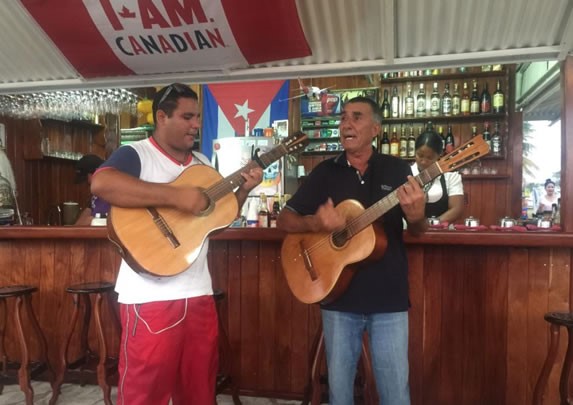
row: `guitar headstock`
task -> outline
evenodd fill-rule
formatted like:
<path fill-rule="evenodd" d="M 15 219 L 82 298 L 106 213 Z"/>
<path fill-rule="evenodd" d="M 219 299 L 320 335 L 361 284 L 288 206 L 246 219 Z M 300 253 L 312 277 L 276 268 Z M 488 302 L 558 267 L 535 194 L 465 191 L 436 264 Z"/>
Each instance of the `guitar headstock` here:
<path fill-rule="evenodd" d="M 440 168 L 442 172 L 448 172 L 454 170 L 486 155 L 490 152 L 490 148 L 488 144 L 481 135 L 479 135 L 472 138 L 447 155 L 446 155 L 436 162 L 436 163 Z"/>
<path fill-rule="evenodd" d="M 290 153 L 302 150 L 309 144 L 309 140 L 307 135 L 300 131 L 298 131 L 282 141 L 281 143 L 288 151 Z"/>

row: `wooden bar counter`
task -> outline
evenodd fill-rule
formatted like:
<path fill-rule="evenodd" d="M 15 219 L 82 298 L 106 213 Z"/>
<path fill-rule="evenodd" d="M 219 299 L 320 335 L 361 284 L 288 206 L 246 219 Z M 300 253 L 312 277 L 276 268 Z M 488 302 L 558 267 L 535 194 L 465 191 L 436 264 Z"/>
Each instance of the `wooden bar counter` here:
<path fill-rule="evenodd" d="M 410 380 L 413 404 L 531 404 L 533 390 L 547 350 L 549 335 L 543 316 L 547 311 L 570 311 L 573 234 L 546 232 L 509 233 L 502 232 L 431 231 L 419 238 L 405 237 L 408 248 L 412 308 L 410 312 Z M 228 229 L 212 237 L 209 255 L 214 287 L 228 292 L 221 308 L 224 322 L 228 329 L 233 355 L 233 367 L 243 394 L 301 399 L 308 375 L 309 352 L 320 317 L 317 305 L 306 305 L 297 301 L 289 291 L 280 265 L 280 250 L 283 233 L 273 229 Z M 0 231 L 0 284 L 31 284 L 40 287 L 33 299 L 34 308 L 48 340 L 50 358 L 53 362 L 72 314 L 72 299 L 64 290 L 67 285 L 82 282 L 115 279 L 120 259 L 103 228 L 77 227 L 2 227 Z M 554 367 L 545 403 L 558 403 L 558 375 L 561 367 Z M 19 355 L 12 328 L 7 340 L 9 354 L 17 359 Z M 117 353 L 119 340 L 109 324 L 106 333 L 113 340 L 112 353 Z M 562 338 L 558 359 L 563 360 L 566 339 Z M 71 353 L 77 353 L 78 346 L 72 346 Z"/>

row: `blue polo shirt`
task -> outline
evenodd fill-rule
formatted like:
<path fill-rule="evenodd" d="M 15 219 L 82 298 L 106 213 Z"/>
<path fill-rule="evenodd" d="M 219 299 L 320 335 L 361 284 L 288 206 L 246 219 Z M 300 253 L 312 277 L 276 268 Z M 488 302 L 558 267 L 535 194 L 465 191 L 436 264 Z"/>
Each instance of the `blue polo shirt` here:
<path fill-rule="evenodd" d="M 407 176 L 412 174 L 409 164 L 404 160 L 375 152 L 370 158 L 367 171 L 362 175 L 347 162 L 345 153 L 324 161 L 315 167 L 287 204 L 289 208 L 302 215 L 312 215 L 330 197 L 336 205 L 347 199 L 356 199 L 366 208 L 385 197 L 400 186 L 407 182 Z M 325 309 L 366 314 L 384 312 L 395 312 L 407 310 L 409 306 L 408 293 L 408 267 L 406 251 L 403 241 L 403 212 L 397 204 L 376 221 L 382 225 L 388 243 L 385 253 L 378 261 L 361 265 L 353 277 L 346 291 L 337 299 L 327 304 L 320 304 Z"/>

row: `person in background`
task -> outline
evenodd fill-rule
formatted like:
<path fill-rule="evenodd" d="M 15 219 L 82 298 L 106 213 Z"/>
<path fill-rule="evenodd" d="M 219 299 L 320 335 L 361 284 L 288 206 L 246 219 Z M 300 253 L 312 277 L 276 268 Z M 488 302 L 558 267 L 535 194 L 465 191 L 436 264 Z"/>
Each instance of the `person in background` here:
<path fill-rule="evenodd" d="M 558 204 L 558 199 L 559 197 L 555 191 L 555 182 L 550 179 L 546 179 L 544 187 L 546 194 L 540 198 L 538 207 L 537 208 L 537 214 L 542 214 L 548 211 L 552 211 L 553 207 L 553 204 Z"/>
<path fill-rule="evenodd" d="M 381 116 L 378 105 L 369 98 L 355 97 L 345 104 L 341 115 L 340 138 L 344 151 L 336 157 L 324 161 L 317 165 L 279 214 L 276 227 L 287 232 L 331 232 L 342 229 L 346 225 L 345 217 L 334 207 L 346 199 L 357 199 L 363 206 L 368 207 L 395 191 L 399 203 L 378 220 L 384 229 L 388 244 L 381 259 L 363 264 L 354 276 L 345 292 L 328 304 L 320 303 L 327 360 L 330 405 L 353 404 L 354 381 L 364 332 L 368 333 L 373 367 L 378 391 L 382 404 L 401 405 L 410 404 L 408 350 L 408 266 L 405 246 L 403 242 L 403 217 L 408 222 L 408 231 L 414 235 L 424 232 L 428 226 L 424 213 L 425 197 L 407 162 L 398 158 L 377 153 L 372 146 L 372 141 L 380 134 Z"/>
<path fill-rule="evenodd" d="M 464 208 L 463 195 L 464 193 L 462 179 L 460 174 L 456 172 L 446 172 L 433 180 L 424 187 L 426 191 L 427 197 L 425 212 L 426 217 L 437 217 L 443 223 L 453 223 L 462 218 Z M 437 133 L 428 129 L 416 139 L 415 146 L 415 162 L 412 166 L 413 175 L 417 175 L 421 172 L 429 167 L 436 162 L 442 154 L 443 144 L 441 136 Z"/>
<path fill-rule="evenodd" d="M 218 364 L 218 323 L 207 259 L 208 238 L 205 238 L 197 258 L 186 270 L 172 277 L 159 277 L 136 272 L 123 260 L 121 264 L 116 284 L 123 330 L 120 347 L 118 394 L 118 404 L 167 404 L 171 400 L 174 405 L 191 404 L 213 404 L 215 400 L 215 387 Z M 206 156 L 191 150 L 200 129 L 200 112 L 197 94 L 186 85 L 175 83 L 163 88 L 155 95 L 152 108 L 155 130 L 150 138 L 119 147 L 92 177 L 91 191 L 116 206 L 129 208 L 166 207 L 197 215 L 208 207 L 207 198 L 199 187 L 170 185 L 183 171 L 194 165 L 210 165 Z M 261 182 L 263 173 L 261 167 L 243 172 L 244 183 L 234 192 L 240 206 L 244 203 L 249 191 Z M 141 235 L 144 244 L 146 235 Z"/>
<path fill-rule="evenodd" d="M 91 180 L 96 169 L 105 161 L 98 156 L 91 154 L 83 156 L 76 164 L 76 176 L 75 183 L 79 184 L 87 182 L 88 185 L 91 185 Z M 99 213 L 102 217 L 106 217 L 110 207 L 108 202 L 94 195 L 90 197 L 89 205 L 81 212 L 74 225 L 80 225 L 85 226 L 90 225 L 93 218 Z"/>

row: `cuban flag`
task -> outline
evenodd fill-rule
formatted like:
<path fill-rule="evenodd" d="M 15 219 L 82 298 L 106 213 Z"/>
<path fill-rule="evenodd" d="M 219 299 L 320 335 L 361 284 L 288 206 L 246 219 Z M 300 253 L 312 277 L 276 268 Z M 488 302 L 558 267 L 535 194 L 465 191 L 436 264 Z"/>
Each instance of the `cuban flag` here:
<path fill-rule="evenodd" d="M 202 91 L 203 95 L 203 102 L 201 150 L 210 160 L 212 156 L 213 139 L 237 136 L 244 136 L 246 131 L 256 128 L 266 128 L 271 126 L 274 121 L 288 119 L 288 113 L 289 81 L 260 81 L 258 82 L 246 82 L 203 85 Z"/>

